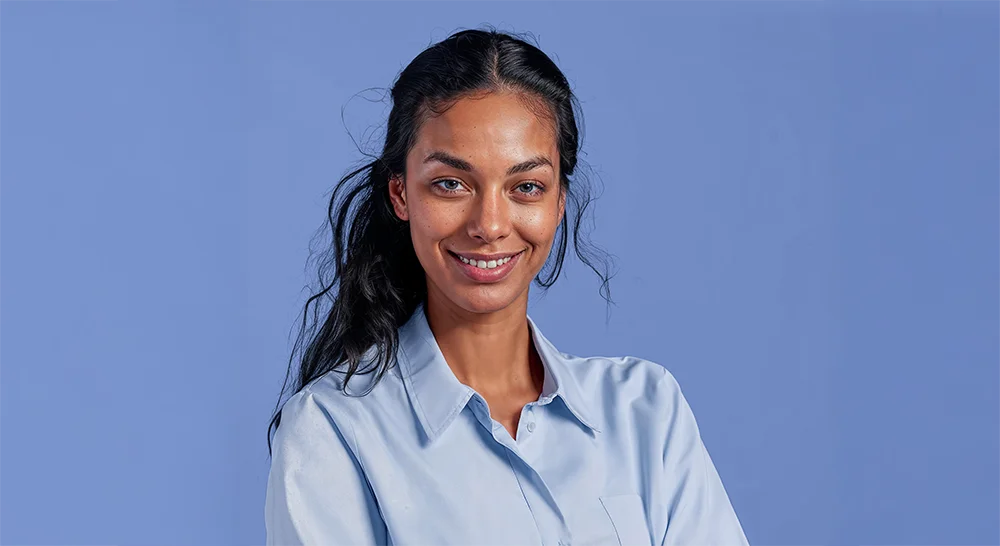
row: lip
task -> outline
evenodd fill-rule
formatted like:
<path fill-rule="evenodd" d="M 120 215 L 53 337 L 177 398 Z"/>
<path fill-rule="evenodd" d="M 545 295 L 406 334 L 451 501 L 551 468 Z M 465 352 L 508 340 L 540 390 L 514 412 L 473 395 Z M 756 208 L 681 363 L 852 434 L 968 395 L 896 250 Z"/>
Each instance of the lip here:
<path fill-rule="evenodd" d="M 452 260 L 463 274 L 472 280 L 481 283 L 493 283 L 498 282 L 507 277 L 517 264 L 524 252 L 523 250 L 515 254 L 506 264 L 490 269 L 482 269 L 478 267 L 466 264 L 459 259 L 458 255 L 450 251 L 448 253 Z M 474 254 L 465 254 L 465 256 L 473 257 L 484 256 Z M 512 255 L 510 254 L 497 254 L 501 258 Z"/>
<path fill-rule="evenodd" d="M 491 255 L 471 253 L 449 251 L 466 258 L 485 261 L 498 260 L 511 256 L 513 256 L 520 253 L 522 251 L 516 252 L 500 253 Z"/>

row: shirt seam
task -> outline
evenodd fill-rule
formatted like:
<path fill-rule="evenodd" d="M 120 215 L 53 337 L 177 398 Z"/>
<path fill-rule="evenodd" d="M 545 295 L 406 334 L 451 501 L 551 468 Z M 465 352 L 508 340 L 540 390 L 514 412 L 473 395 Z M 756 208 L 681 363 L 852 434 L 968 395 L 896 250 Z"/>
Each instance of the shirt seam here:
<path fill-rule="evenodd" d="M 349 419 L 347 423 L 351 433 L 351 447 L 357 460 L 358 464 L 362 469 L 365 483 L 370 493 L 378 511 L 380 519 L 386 531 L 386 535 L 387 542 L 391 543 L 387 521 L 380 502 L 368 477 L 368 471 L 366 467 L 358 445 L 356 431 L 353 421 Z"/>
<path fill-rule="evenodd" d="M 544 538 L 538 524 L 537 518 L 525 493 L 524 488 L 520 480 L 514 467 L 514 463 L 511 457 L 511 452 L 508 448 L 504 447 L 505 455 L 507 456 L 509 467 L 522 495 L 529 513 L 532 517 L 532 521 L 535 526 L 539 539 L 544 543 Z"/>

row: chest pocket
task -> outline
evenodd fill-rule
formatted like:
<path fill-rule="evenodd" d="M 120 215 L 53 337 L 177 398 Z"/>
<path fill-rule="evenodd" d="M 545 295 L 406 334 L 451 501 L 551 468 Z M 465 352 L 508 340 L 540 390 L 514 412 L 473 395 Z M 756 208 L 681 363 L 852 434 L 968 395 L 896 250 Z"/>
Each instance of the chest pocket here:
<path fill-rule="evenodd" d="M 651 546 L 650 535 L 646 522 L 644 504 L 639 494 L 619 494 L 608 496 L 601 496 L 600 500 L 613 525 L 619 541 L 620 546 Z"/>

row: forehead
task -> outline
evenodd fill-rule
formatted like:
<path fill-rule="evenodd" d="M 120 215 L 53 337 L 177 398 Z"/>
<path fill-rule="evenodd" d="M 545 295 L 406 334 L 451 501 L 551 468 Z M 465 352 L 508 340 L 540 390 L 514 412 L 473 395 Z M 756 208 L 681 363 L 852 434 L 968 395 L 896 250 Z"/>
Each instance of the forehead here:
<path fill-rule="evenodd" d="M 523 97 L 509 93 L 492 93 L 459 99 L 442 114 L 433 114 L 424 121 L 418 132 L 416 142 L 411 155 L 419 161 L 428 153 L 439 150 L 448 151 L 467 159 L 477 167 L 489 167 L 506 168 L 508 163 L 516 163 L 530 156 L 543 155 L 550 157 L 554 164 L 558 164 L 556 153 L 558 148 L 553 124 L 549 116 L 538 115 L 545 111 L 540 103 L 526 103 Z"/>

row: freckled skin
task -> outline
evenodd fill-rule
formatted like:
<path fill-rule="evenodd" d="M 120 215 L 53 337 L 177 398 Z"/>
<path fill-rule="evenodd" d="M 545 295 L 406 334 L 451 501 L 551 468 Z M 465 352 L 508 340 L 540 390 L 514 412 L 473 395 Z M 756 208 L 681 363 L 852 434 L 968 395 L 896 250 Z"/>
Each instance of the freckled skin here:
<path fill-rule="evenodd" d="M 488 314 L 510 308 L 526 310 L 529 286 L 546 261 L 565 208 L 565 197 L 559 185 L 559 155 L 554 127 L 549 119 L 540 118 L 515 95 L 504 92 L 477 95 L 459 100 L 442 115 L 427 119 L 420 128 L 415 145 L 407 156 L 405 179 L 395 178 L 390 184 L 391 200 L 397 216 L 408 221 L 415 252 L 427 276 L 429 308 L 448 308 L 457 315 Z M 525 251 L 511 273 L 500 282 L 486 284 L 476 282 L 462 274 L 447 250 L 489 254 Z M 433 151 L 443 151 L 470 164 L 473 170 L 469 172 L 436 161 L 423 161 Z M 536 156 L 547 157 L 552 164 L 509 176 L 506 171 L 512 166 Z"/>

